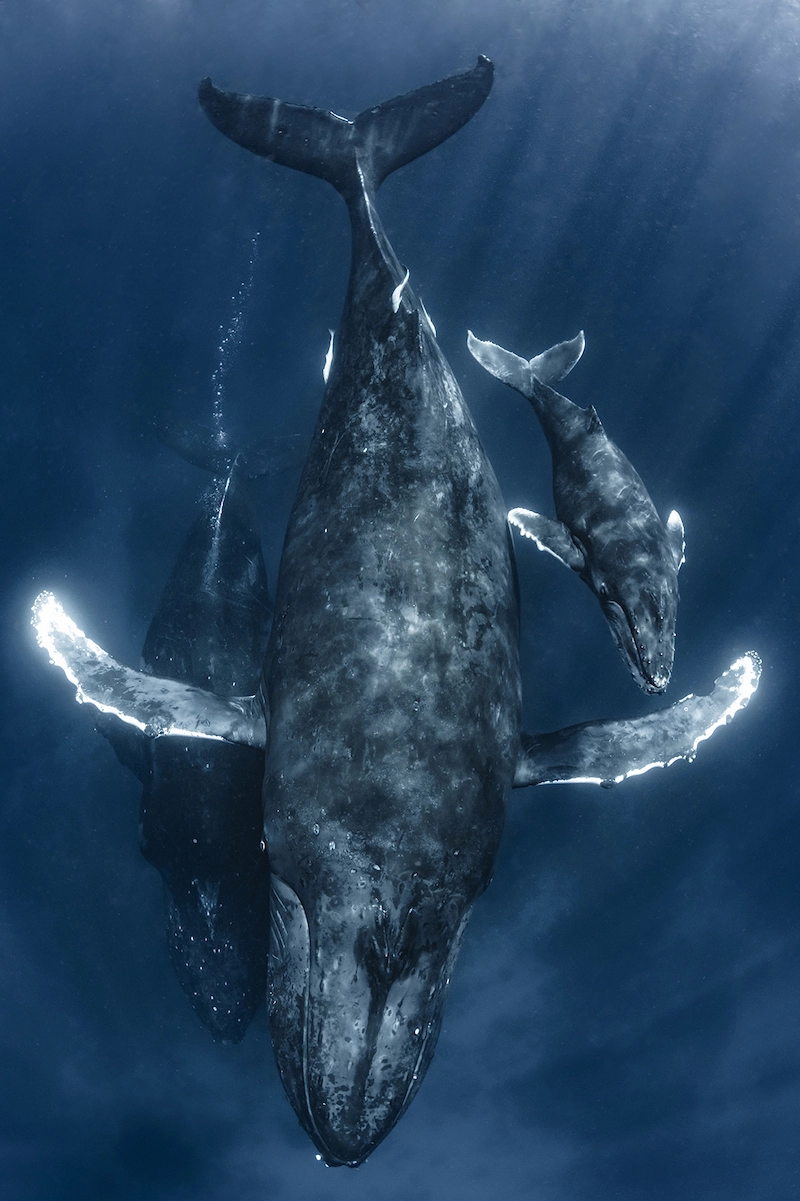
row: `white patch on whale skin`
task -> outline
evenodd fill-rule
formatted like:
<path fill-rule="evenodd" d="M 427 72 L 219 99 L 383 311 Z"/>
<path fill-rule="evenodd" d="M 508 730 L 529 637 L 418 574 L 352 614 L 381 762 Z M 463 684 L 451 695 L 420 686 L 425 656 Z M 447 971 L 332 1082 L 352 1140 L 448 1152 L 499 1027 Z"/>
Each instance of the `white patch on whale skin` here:
<path fill-rule="evenodd" d="M 218 903 L 219 883 L 208 882 L 203 886 L 196 878 L 193 882 L 196 889 L 200 906 L 204 914 L 211 938 L 213 938 Z"/>
<path fill-rule="evenodd" d="M 335 331 L 329 330 L 330 339 L 323 366 L 323 379 L 326 384 L 329 377 L 331 367 L 333 360 Z"/>
<path fill-rule="evenodd" d="M 541 516 L 526 509 L 518 507 L 509 511 L 507 515 L 507 520 L 522 536 L 534 542 L 538 549 L 547 553 L 564 565 L 574 569 L 573 564 L 569 562 L 550 546 L 535 534 L 530 523 L 526 522 L 525 518 L 537 518 Z M 554 521 L 551 525 L 557 525 Z M 564 533 L 568 536 L 565 528 Z"/>
<path fill-rule="evenodd" d="M 542 541 L 533 535 L 530 531 L 519 519 L 518 514 L 528 513 L 528 510 L 520 509 L 513 509 L 508 512 L 507 517 L 508 522 L 516 528 L 521 535 L 528 539 L 533 541 L 539 550 L 544 551 L 560 561 L 560 558 Z"/>
<path fill-rule="evenodd" d="M 391 300 L 392 308 L 394 313 L 398 312 L 403 292 L 409 280 L 410 274 L 409 270 L 407 269 L 404 277 L 400 284 L 396 287 L 392 293 Z"/>
<path fill-rule="evenodd" d="M 43 592 L 34 601 L 31 619 L 39 645 L 46 651 L 53 665 L 59 667 L 75 688 L 78 703 L 87 703 L 150 736 L 174 735 L 240 743 L 257 747 L 265 746 L 266 732 L 263 717 L 257 711 L 255 698 L 244 697 L 225 700 L 203 690 L 125 667 L 87 637 L 67 614 L 52 593 Z"/>
<path fill-rule="evenodd" d="M 437 336 L 436 328 L 425 307 L 424 302 L 420 301 L 421 309 L 434 338 Z"/>
<path fill-rule="evenodd" d="M 677 540 L 679 537 L 681 543 L 680 558 L 677 564 L 678 571 L 682 567 L 686 560 L 685 555 L 685 529 L 681 518 L 679 514 L 676 510 L 672 510 L 669 515 L 666 522 L 666 530 Z"/>

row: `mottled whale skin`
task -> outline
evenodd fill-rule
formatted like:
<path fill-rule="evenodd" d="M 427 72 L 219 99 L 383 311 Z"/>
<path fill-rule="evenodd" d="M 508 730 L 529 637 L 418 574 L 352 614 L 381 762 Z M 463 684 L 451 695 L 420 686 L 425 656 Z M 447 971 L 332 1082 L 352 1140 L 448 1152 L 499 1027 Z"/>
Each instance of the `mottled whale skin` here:
<path fill-rule="evenodd" d="M 143 784 L 140 818 L 141 853 L 158 869 L 165 883 L 166 929 L 171 959 L 180 983 L 201 1020 L 216 1039 L 238 1043 L 266 994 L 269 912 L 269 869 L 262 841 L 261 793 L 264 768 L 264 750 L 216 739 L 167 735 L 148 737 L 108 716 L 97 724 L 115 746 L 119 759 L 134 770 Z M 202 499 L 202 512 L 193 524 L 180 551 L 145 640 L 142 663 L 147 673 L 209 690 L 223 698 L 257 692 L 269 633 L 271 607 L 260 541 L 241 476 L 262 473 L 260 463 L 219 444 L 215 433 L 189 424 L 162 428 L 164 438 L 187 459 L 212 471 L 216 478 Z"/>
<path fill-rule="evenodd" d="M 330 179 L 348 202 L 352 226 L 352 272 L 319 419 L 290 520 L 281 562 L 267 675 L 270 730 L 264 791 L 265 827 L 273 879 L 273 936 L 269 980 L 271 1032 L 283 1084 L 305 1128 L 329 1165 L 356 1165 L 365 1159 L 405 1111 L 427 1068 L 437 1039 L 450 973 L 471 907 L 490 879 L 519 748 L 518 613 L 505 507 L 460 390 L 376 214 L 373 195 L 388 172 L 438 144 L 472 117 L 490 90 L 493 66 L 482 57 L 474 69 L 388 102 L 350 122 L 323 111 L 219 91 L 205 80 L 199 96 L 217 128 L 258 154 Z"/>
<path fill-rule="evenodd" d="M 636 682 L 649 694 L 663 693 L 669 682 L 674 658 L 675 626 L 679 599 L 678 572 L 684 560 L 684 528 L 675 510 L 662 522 L 642 480 L 629 461 L 607 434 L 593 407 L 583 410 L 549 386 L 563 379 L 584 351 L 583 333 L 528 361 L 492 343 L 480 341 L 469 332 L 468 348 L 485 369 L 530 399 L 551 449 L 556 521 L 526 509 L 511 509 L 508 520 L 523 534 L 576 571 L 596 595 L 620 651 Z"/>

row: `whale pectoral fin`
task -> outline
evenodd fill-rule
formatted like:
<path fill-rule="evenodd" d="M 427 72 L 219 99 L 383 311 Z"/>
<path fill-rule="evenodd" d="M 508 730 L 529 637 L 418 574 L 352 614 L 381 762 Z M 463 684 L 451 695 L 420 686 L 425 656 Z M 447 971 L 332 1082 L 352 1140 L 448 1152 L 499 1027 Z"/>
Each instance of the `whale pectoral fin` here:
<path fill-rule="evenodd" d="M 34 601 L 32 622 L 39 644 L 75 687 L 78 702 L 91 704 L 102 713 L 110 715 L 148 735 L 174 734 L 223 740 L 263 748 L 266 740 L 265 717 L 256 697 L 223 699 L 203 690 L 131 669 L 119 663 L 85 636 L 66 613 L 53 595 L 45 592 Z"/>
<path fill-rule="evenodd" d="M 585 349 L 585 340 L 583 330 L 575 338 L 558 344 L 530 360 L 529 366 L 536 378 L 549 386 L 553 386 L 566 377 L 580 359 Z"/>
<path fill-rule="evenodd" d="M 146 735 L 134 725 L 110 713 L 98 711 L 95 720 L 95 729 L 103 735 L 110 744 L 120 764 L 131 771 L 144 786 L 147 778 Z"/>
<path fill-rule="evenodd" d="M 683 522 L 677 511 L 673 510 L 669 515 L 665 524 L 668 539 L 678 571 L 685 561 L 685 532 Z"/>
<path fill-rule="evenodd" d="M 530 362 L 491 342 L 479 340 L 468 330 L 467 345 L 472 355 L 489 373 L 531 399 L 533 394 L 533 382 Z"/>
<path fill-rule="evenodd" d="M 552 555 L 568 567 L 577 572 L 583 571 L 585 567 L 585 557 L 574 541 L 567 526 L 560 522 L 522 508 L 515 508 L 508 513 L 508 521 L 525 537 L 533 541 L 539 549 Z"/>
<path fill-rule="evenodd" d="M 693 760 L 699 745 L 745 706 L 757 688 L 761 670 L 760 658 L 750 651 L 734 663 L 716 682 L 710 696 L 690 695 L 668 708 L 631 720 L 589 722 L 545 735 L 522 735 L 522 751 L 512 786 L 521 787 L 549 783 L 592 783 L 608 786 L 656 767 L 668 766 L 680 759 Z"/>
<path fill-rule="evenodd" d="M 590 434 L 598 434 L 603 432 L 603 426 L 598 414 L 594 406 L 590 406 L 584 411 L 584 415 L 586 426 L 586 432 Z"/>

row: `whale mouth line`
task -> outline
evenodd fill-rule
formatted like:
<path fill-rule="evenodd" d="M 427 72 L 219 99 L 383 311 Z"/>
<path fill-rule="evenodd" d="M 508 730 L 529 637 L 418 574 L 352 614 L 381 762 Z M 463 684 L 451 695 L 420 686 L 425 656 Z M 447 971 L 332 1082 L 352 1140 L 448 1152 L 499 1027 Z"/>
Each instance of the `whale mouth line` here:
<path fill-rule="evenodd" d="M 351 1083 L 355 1085 L 347 1104 L 337 1115 L 323 1103 L 322 1109 L 317 1109 L 320 1099 L 315 1073 L 311 1071 L 310 1052 L 314 1037 L 314 1026 L 310 1008 L 305 1011 L 303 1058 L 305 1105 L 309 1132 L 327 1166 L 357 1167 L 369 1157 L 407 1110 L 424 1076 L 438 1037 L 442 1007 L 470 911 L 469 905 L 447 941 L 449 945 L 423 972 L 426 981 L 423 988 L 413 982 L 419 966 L 411 973 L 407 963 L 389 980 L 384 979 L 372 998 L 372 1037 L 367 1036 L 350 1074 Z M 385 1051 L 380 1035 L 401 1011 L 405 1014 L 402 1038 L 405 1044 L 401 1071 L 393 1075 L 378 1120 L 369 1120 L 369 1100 L 374 1085 L 369 1083 L 373 1070 L 380 1072 L 380 1057 Z"/>
<path fill-rule="evenodd" d="M 400 1119 L 409 1105 L 421 1075 L 420 1070 L 433 1028 L 431 1021 L 427 1017 L 418 1019 L 417 1024 L 422 1036 L 419 1041 L 419 1045 L 415 1059 L 408 1072 L 406 1087 L 394 1114 L 383 1133 L 374 1133 L 365 1140 L 363 1146 L 352 1156 L 333 1149 L 322 1132 L 314 1114 L 307 1074 L 308 1064 L 304 1046 L 303 1067 L 307 1115 L 313 1130 L 313 1139 L 320 1153 L 320 1157 L 328 1167 L 346 1166 L 352 1168 L 357 1168 L 367 1160 L 386 1135 Z M 304 1035 L 307 1037 L 309 1021 L 307 1012 Z"/>
<path fill-rule="evenodd" d="M 653 670 L 648 665 L 648 659 L 642 646 L 637 627 L 632 614 L 618 602 L 608 599 L 603 607 L 619 650 L 625 659 L 633 676 L 642 689 L 650 695 L 661 695 L 668 686 L 671 671 Z"/>

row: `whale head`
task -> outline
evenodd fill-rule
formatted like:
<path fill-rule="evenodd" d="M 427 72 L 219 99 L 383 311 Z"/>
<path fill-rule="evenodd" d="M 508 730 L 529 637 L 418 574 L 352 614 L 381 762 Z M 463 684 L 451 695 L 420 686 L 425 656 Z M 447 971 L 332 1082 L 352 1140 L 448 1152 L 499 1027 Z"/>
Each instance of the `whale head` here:
<path fill-rule="evenodd" d="M 684 559 L 684 533 L 680 516 L 674 511 L 654 535 L 644 537 L 641 530 L 634 529 L 628 538 L 616 538 L 586 555 L 588 568 L 584 577 L 597 596 L 618 648 L 639 686 L 650 695 L 663 693 L 669 682 L 673 665 L 676 621 L 679 600 L 678 573 Z"/>
<path fill-rule="evenodd" d="M 335 898 L 318 895 L 304 906 L 294 889 L 273 875 L 269 977 L 271 1034 L 282 1082 L 302 1124 L 328 1166 L 359 1166 L 386 1136 L 409 1105 L 429 1065 L 438 1035 L 450 976 L 469 913 L 469 905 L 397 890 L 389 897 L 357 887 Z"/>

